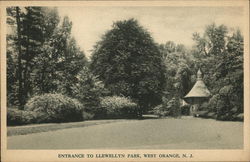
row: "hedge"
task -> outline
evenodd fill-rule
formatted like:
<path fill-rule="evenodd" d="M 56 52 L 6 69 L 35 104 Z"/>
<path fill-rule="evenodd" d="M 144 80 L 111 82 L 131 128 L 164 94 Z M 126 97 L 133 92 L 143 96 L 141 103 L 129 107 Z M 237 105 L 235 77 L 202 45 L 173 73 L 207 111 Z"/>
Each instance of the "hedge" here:
<path fill-rule="evenodd" d="M 97 118 L 133 118 L 137 116 L 137 107 L 138 105 L 128 98 L 119 96 L 107 96 L 109 97 L 105 97 L 101 98 L 101 102 L 100 103 L 101 107 L 99 108 L 99 112 L 100 113 L 96 114 Z"/>
<path fill-rule="evenodd" d="M 32 111 L 38 113 L 46 114 L 46 120 L 43 122 L 68 122 L 79 121 L 83 120 L 83 116 L 84 110 L 83 106 L 78 100 L 65 96 L 61 94 L 46 94 L 42 95 L 33 97 L 29 100 L 25 106 L 25 110 Z"/>
<path fill-rule="evenodd" d="M 7 124 L 8 126 L 21 125 L 36 123 L 46 122 L 46 114 L 34 112 L 33 111 L 29 111 L 14 109 L 9 108 L 7 111 Z"/>

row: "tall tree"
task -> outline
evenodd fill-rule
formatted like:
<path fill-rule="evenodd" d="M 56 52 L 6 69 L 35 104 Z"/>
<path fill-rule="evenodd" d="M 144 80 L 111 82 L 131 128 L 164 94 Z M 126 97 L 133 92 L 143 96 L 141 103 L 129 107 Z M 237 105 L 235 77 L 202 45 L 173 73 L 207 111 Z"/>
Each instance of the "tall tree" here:
<path fill-rule="evenodd" d="M 22 34 L 21 32 L 23 27 L 22 23 L 23 19 L 23 15 L 24 15 L 20 8 L 21 7 L 8 7 L 7 9 L 6 7 L 7 17 L 8 30 L 7 37 L 7 64 L 8 62 L 7 71 L 7 78 L 8 86 L 7 84 L 8 96 L 8 104 L 11 103 L 15 103 L 18 104 L 19 108 L 21 109 L 23 108 L 24 100 L 24 96 L 22 95 L 24 90 L 23 85 L 23 67 L 22 62 L 23 56 L 22 43 L 21 45 L 22 39 Z M 17 103 L 15 101 L 15 99 L 17 99 Z"/>
<path fill-rule="evenodd" d="M 211 100 L 211 103 L 218 103 L 213 101 L 219 100 L 217 101 L 221 104 L 216 105 L 210 104 L 210 107 L 217 107 L 217 112 L 218 118 L 229 118 L 233 113 L 238 112 L 238 113 L 243 112 L 243 37 L 238 29 L 232 34 L 228 32 L 227 27 L 223 25 L 217 26 L 213 24 L 206 27 L 205 31 L 202 37 L 198 33 L 194 34 L 194 39 L 196 42 L 196 48 L 193 52 L 195 58 L 195 62 L 202 68 L 205 73 L 204 80 L 208 87 L 214 95 Z M 221 117 L 226 115 L 228 117 Z"/>
<path fill-rule="evenodd" d="M 168 95 L 168 100 L 175 96 L 175 97 L 180 98 L 181 98 L 190 90 L 191 82 L 191 77 L 192 73 L 191 68 L 191 62 L 186 49 L 184 45 L 180 44 L 176 44 L 171 41 L 169 41 L 164 44 L 160 44 L 159 46 L 164 62 L 166 65 L 166 85 L 165 90 Z"/>
<path fill-rule="evenodd" d="M 19 105 L 21 110 L 29 97 L 36 94 L 55 92 L 60 92 L 68 95 L 72 95 L 71 85 L 77 82 L 76 76 L 83 66 L 85 66 L 86 60 L 84 53 L 80 50 L 71 34 L 72 23 L 70 22 L 68 17 L 65 17 L 60 27 L 59 22 L 60 19 L 56 8 L 38 7 L 9 7 L 7 10 L 7 22 L 11 31 L 7 36 L 7 57 L 8 65 L 7 69 L 8 75 L 8 96 L 11 104 Z M 18 103 L 16 102 L 16 98 L 18 98 Z"/>
<path fill-rule="evenodd" d="M 193 40 L 195 41 L 196 45 L 194 51 L 193 49 L 193 54 L 195 58 L 195 63 L 197 68 L 201 68 L 204 74 L 204 81 L 208 87 L 212 87 L 215 81 L 215 76 L 216 70 L 215 65 L 218 65 L 226 54 L 226 41 L 228 33 L 228 30 L 226 26 L 222 25 L 216 26 L 215 24 L 211 24 L 206 27 L 204 32 L 202 36 L 201 37 L 199 33 L 194 33 L 193 36 Z"/>
<path fill-rule="evenodd" d="M 71 35 L 72 21 L 71 23 L 68 17 L 64 17 L 61 25 L 56 27 L 52 33 L 50 38 L 45 41 L 42 53 L 37 57 L 36 64 L 38 68 L 34 70 L 35 76 L 35 83 L 39 93 L 60 92 L 66 94 L 70 96 L 72 95 L 72 90 L 71 88 L 72 84 L 76 84 L 77 80 L 76 76 L 81 69 L 85 66 L 87 61 L 84 54 L 80 49 L 77 44 L 75 40 Z"/>
<path fill-rule="evenodd" d="M 18 77 L 19 89 L 19 93 L 18 97 L 20 105 L 21 107 L 24 104 L 23 95 L 22 96 L 23 90 L 23 85 L 22 72 L 22 68 L 21 61 L 22 57 L 21 42 L 21 30 L 20 13 L 20 8 L 18 7 L 16 7 L 16 14 L 17 34 L 17 38 L 18 54 Z"/>
<path fill-rule="evenodd" d="M 152 105 L 156 104 L 160 101 L 165 81 L 165 67 L 161 57 L 160 51 L 150 35 L 143 27 L 139 25 L 137 21 L 133 19 L 122 21 L 118 21 L 113 24 L 113 28 L 110 30 L 103 36 L 101 41 L 96 44 L 92 57 L 92 61 L 90 67 L 94 74 L 99 76 L 99 77 L 104 83 L 107 88 L 114 94 L 128 96 L 137 101 L 140 106 L 139 113 L 141 115 L 143 110 Z"/>
<path fill-rule="evenodd" d="M 8 7 L 7 10 L 7 23 L 11 26 L 10 29 L 14 29 L 11 34 L 9 34 L 8 44 L 14 41 L 13 47 L 17 50 L 7 51 L 11 56 L 15 62 L 18 66 L 17 67 L 17 73 L 16 73 L 18 84 L 18 96 L 19 106 L 21 110 L 22 108 L 28 98 L 32 93 L 33 86 L 31 74 L 36 62 L 34 61 L 37 56 L 41 54 L 43 44 L 49 35 L 52 24 L 48 24 L 45 20 L 46 20 L 46 16 L 50 13 L 49 9 L 44 7 Z M 13 54 L 16 52 L 18 55 Z M 58 22 L 55 20 L 54 18 L 54 22 Z"/>
<path fill-rule="evenodd" d="M 20 43 L 20 30 L 18 35 L 17 33 L 18 31 L 17 28 L 17 19 L 20 20 L 21 18 L 20 13 L 18 19 L 17 17 L 16 10 L 20 11 L 20 8 L 16 7 L 8 7 L 7 9 L 6 7 L 7 17 L 7 38 L 6 36 L 7 42 L 7 84 L 7 90 L 8 100 L 7 104 L 10 105 L 11 103 L 15 103 L 17 105 L 22 101 L 22 97 L 19 92 L 22 92 L 22 78 L 20 74 L 21 68 L 21 60 L 20 62 L 22 51 L 18 47 L 17 45 L 21 46 Z M 18 25 L 20 29 L 20 21 Z M 17 34 L 18 36 L 19 34 L 19 40 L 18 38 Z"/>

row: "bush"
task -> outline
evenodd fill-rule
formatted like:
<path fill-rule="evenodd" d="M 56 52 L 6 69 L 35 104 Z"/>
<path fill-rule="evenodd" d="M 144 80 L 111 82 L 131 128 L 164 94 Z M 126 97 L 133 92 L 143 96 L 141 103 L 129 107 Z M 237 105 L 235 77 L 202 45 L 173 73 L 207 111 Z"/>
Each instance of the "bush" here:
<path fill-rule="evenodd" d="M 102 98 L 100 103 L 101 105 L 99 112 L 99 113 L 95 114 L 100 118 L 106 117 L 107 118 L 132 118 L 137 116 L 137 104 L 133 102 L 132 101 L 131 99 L 124 97 L 116 96 L 112 96 L 110 97 L 106 97 Z"/>
<path fill-rule="evenodd" d="M 181 106 L 181 114 L 184 115 L 189 115 L 190 113 L 190 109 L 191 105 L 190 104 L 186 104 L 186 105 Z"/>
<path fill-rule="evenodd" d="M 164 100 L 162 105 L 159 105 L 153 108 L 153 110 L 154 114 L 159 116 L 160 117 L 171 116 L 176 117 L 180 116 L 182 112 L 181 112 L 182 110 L 179 104 L 179 100 L 174 97 L 172 99 L 168 100 Z"/>
<path fill-rule="evenodd" d="M 86 112 L 89 114 L 93 114 L 99 113 L 100 102 L 100 98 L 109 94 L 109 92 L 105 87 L 104 89 L 104 85 L 99 79 L 98 81 L 97 77 L 92 74 L 86 66 L 82 71 L 81 70 L 77 76 L 78 83 L 73 85 L 72 86 L 73 92 L 72 96 L 82 103 L 85 109 L 85 113 Z"/>
<path fill-rule="evenodd" d="M 46 119 L 42 121 L 44 122 L 68 122 L 79 121 L 83 120 L 82 111 L 83 113 L 83 106 L 78 100 L 70 98 L 61 94 L 45 94 L 40 96 L 36 96 L 30 99 L 25 106 L 25 110 L 32 111 L 33 111 L 40 114 L 45 114 L 44 116 Z"/>
<path fill-rule="evenodd" d="M 160 105 L 157 106 L 152 109 L 154 110 L 152 110 L 154 115 L 158 115 L 160 117 L 165 117 L 169 115 L 170 115 L 170 110 L 169 110 L 164 106 L 160 104 Z"/>
<path fill-rule="evenodd" d="M 231 95 L 232 96 L 228 95 L 231 90 L 231 88 L 230 86 L 226 86 L 222 88 L 221 87 L 219 94 L 213 95 L 211 99 L 209 101 L 208 106 L 210 113 L 206 114 L 209 115 L 206 117 L 211 118 L 224 121 L 243 121 L 243 118 L 241 117 L 237 117 L 239 114 L 243 112 L 241 107 L 241 103 L 234 104 L 236 103 L 232 102 L 234 97 L 233 97 L 232 93 Z"/>
<path fill-rule="evenodd" d="M 214 95 L 210 98 L 210 99 L 208 103 L 209 110 L 215 112 L 217 111 L 217 103 L 218 103 L 220 99 L 220 95 L 218 94 Z"/>
<path fill-rule="evenodd" d="M 89 120 L 93 119 L 95 115 L 94 114 L 83 111 L 82 114 L 83 119 L 85 120 Z"/>
<path fill-rule="evenodd" d="M 238 120 L 243 120 L 238 118 L 237 119 L 237 115 L 241 113 L 243 113 L 243 103 L 241 102 L 239 102 L 239 96 L 236 95 L 235 88 L 231 85 L 226 85 L 219 89 L 219 92 L 210 99 L 209 104 L 210 109 L 214 112 L 216 112 L 217 118 L 219 120 L 227 121 Z"/>
<path fill-rule="evenodd" d="M 167 107 L 167 111 L 169 111 L 169 115 L 174 116 L 172 117 L 177 117 L 181 115 L 181 108 L 179 102 L 179 100 L 175 97 L 174 97 L 169 101 L 168 101 L 167 105 L 166 109 Z"/>
<path fill-rule="evenodd" d="M 240 121 L 244 121 L 244 115 L 245 114 L 241 113 L 237 115 L 235 120 Z"/>
<path fill-rule="evenodd" d="M 8 109 L 7 112 L 7 125 L 10 126 L 19 125 L 23 125 L 28 124 L 35 123 L 37 122 L 37 118 L 38 114 L 36 112 L 20 110 L 16 109 Z"/>

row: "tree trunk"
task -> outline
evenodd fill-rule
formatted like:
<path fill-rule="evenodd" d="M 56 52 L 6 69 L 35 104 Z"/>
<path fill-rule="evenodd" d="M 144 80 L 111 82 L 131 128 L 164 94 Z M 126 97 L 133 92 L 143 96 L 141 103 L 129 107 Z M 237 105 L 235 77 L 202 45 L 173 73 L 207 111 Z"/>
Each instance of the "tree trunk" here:
<path fill-rule="evenodd" d="M 30 56 L 31 58 L 30 53 L 29 47 L 30 41 L 29 37 L 28 35 L 27 39 L 26 54 L 25 52 L 26 57 L 26 61 L 23 71 L 24 71 L 23 74 L 23 79 L 24 77 L 23 84 L 23 103 L 25 104 L 28 98 L 28 94 L 30 91 L 30 67 L 31 69 L 30 64 L 31 59 Z"/>
<path fill-rule="evenodd" d="M 21 29 L 20 24 L 21 26 L 20 21 L 20 11 L 19 7 L 16 7 L 16 16 L 17 28 L 17 32 L 18 40 L 17 38 L 18 54 L 18 73 L 17 75 L 19 87 L 18 88 L 18 97 L 19 105 L 19 109 L 23 109 L 24 104 L 23 97 L 23 88 L 22 71 L 23 71 L 22 68 L 21 59 L 22 59 L 21 42 Z"/>

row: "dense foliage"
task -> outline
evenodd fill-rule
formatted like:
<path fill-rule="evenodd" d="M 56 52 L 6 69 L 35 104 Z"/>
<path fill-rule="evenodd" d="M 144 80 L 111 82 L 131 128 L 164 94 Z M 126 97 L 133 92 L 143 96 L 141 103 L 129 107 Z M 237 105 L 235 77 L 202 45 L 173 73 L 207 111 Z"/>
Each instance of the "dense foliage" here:
<path fill-rule="evenodd" d="M 22 125 L 34 123 L 43 122 L 43 121 L 39 120 L 43 117 L 41 116 L 43 115 L 37 113 L 32 111 L 27 111 L 15 109 L 11 109 L 9 108 L 7 112 L 7 124 L 8 126 L 17 125 Z M 40 115 L 41 115 L 40 117 L 39 115 Z"/>
<path fill-rule="evenodd" d="M 157 115 L 159 117 L 165 117 L 170 115 L 170 111 L 164 106 L 161 104 L 159 105 L 157 105 L 157 106 L 153 108 L 151 112 L 155 115 Z"/>
<path fill-rule="evenodd" d="M 60 92 L 71 96 L 72 91 L 70 88 L 72 84 L 76 84 L 76 75 L 86 63 L 86 60 L 84 54 L 76 44 L 74 38 L 70 35 L 72 24 L 66 16 L 59 26 L 60 19 L 56 8 L 38 7 L 9 7 L 7 10 L 7 22 L 9 31 L 7 35 L 7 77 L 8 105 L 18 106 L 21 110 L 30 97 L 37 94 L 56 92 Z"/>
<path fill-rule="evenodd" d="M 178 117 L 181 113 L 188 114 L 189 105 L 182 106 L 182 98 L 190 91 L 196 80 L 196 73 L 199 68 L 203 73 L 203 79 L 212 95 L 208 102 L 201 104 L 198 116 L 214 118 L 221 120 L 244 120 L 243 101 L 244 97 L 243 92 L 243 47 L 244 43 L 242 33 L 238 30 L 230 30 L 225 26 L 212 24 L 207 26 L 202 33 L 194 33 L 193 38 L 195 44 L 190 50 L 181 44 L 177 44 L 171 41 L 161 44 L 156 44 L 148 31 L 140 26 L 136 19 L 131 19 L 115 22 L 110 30 L 106 32 L 94 47 L 90 62 L 89 64 L 83 52 L 79 47 L 75 39 L 71 35 L 72 23 L 68 17 L 60 18 L 56 8 L 40 7 L 7 7 L 7 17 L 7 101 L 8 107 L 18 107 L 18 109 L 8 109 L 7 117 L 9 125 L 48 122 L 60 122 L 77 121 L 85 119 L 102 118 L 113 118 L 142 116 L 142 114 L 151 111 L 160 116 L 173 116 Z"/>
<path fill-rule="evenodd" d="M 180 44 L 176 44 L 172 41 L 168 41 L 164 44 L 160 44 L 159 47 L 162 57 L 166 66 L 166 70 L 165 74 L 166 78 L 165 82 L 166 82 L 164 89 L 164 93 L 162 96 L 162 102 L 160 111 L 161 113 L 160 114 L 168 114 L 168 115 L 177 117 L 177 116 L 181 115 L 181 108 L 180 102 L 185 95 L 190 91 L 195 80 L 191 78 L 194 78 L 192 56 L 189 52 L 185 47 L 184 45 Z M 158 108 L 157 107 L 152 110 L 157 114 L 159 114 Z"/>
<path fill-rule="evenodd" d="M 217 26 L 214 23 L 206 27 L 202 36 L 198 33 L 193 33 L 193 38 L 195 42 L 195 46 L 191 50 L 187 50 L 183 45 L 177 45 L 173 42 L 169 41 L 164 44 L 160 44 L 159 48 L 166 65 L 166 81 L 165 92 L 162 99 L 162 105 L 153 109 L 157 112 L 162 111 L 160 114 L 168 113 L 170 115 L 168 107 L 171 107 L 172 103 L 171 100 L 176 102 L 175 106 L 177 110 L 180 106 L 181 100 L 190 90 L 196 81 L 196 73 L 198 69 L 202 70 L 205 83 L 213 95 L 210 99 L 208 103 L 205 103 L 200 106 L 200 110 L 210 111 L 214 119 L 215 115 L 218 120 L 233 120 L 238 114 L 243 113 L 243 42 L 243 38 L 239 30 L 229 32 L 227 27 L 223 25 Z"/>
<path fill-rule="evenodd" d="M 123 95 L 127 97 L 131 97 L 134 101 L 138 103 L 140 107 L 140 114 L 151 105 L 154 105 L 160 102 L 163 89 L 165 82 L 165 67 L 160 52 L 149 33 L 144 28 L 139 25 L 137 21 L 133 19 L 115 22 L 112 29 L 108 31 L 96 45 L 92 56 L 91 69 L 95 75 L 98 75 L 99 79 L 103 81 L 106 87 L 115 95 Z"/>
<path fill-rule="evenodd" d="M 101 97 L 105 96 L 109 94 L 109 91 L 105 88 L 104 87 L 103 83 L 97 79 L 97 77 L 92 74 L 88 69 L 87 67 L 86 67 L 82 69 L 77 76 L 77 83 L 73 85 L 72 86 L 73 93 L 72 96 L 80 101 L 84 105 L 85 109 L 86 112 L 91 114 L 94 115 L 99 112 L 100 102 Z"/>
<path fill-rule="evenodd" d="M 68 122 L 79 121 L 83 120 L 84 107 L 83 106 L 78 100 L 70 98 L 61 94 L 44 94 L 44 95 L 32 97 L 27 103 L 25 106 L 25 110 L 32 111 L 37 113 L 41 113 L 45 114 L 46 118 L 46 122 Z"/>
<path fill-rule="evenodd" d="M 227 27 L 223 25 L 217 26 L 214 24 L 207 26 L 202 37 L 196 33 L 194 35 L 194 39 L 196 42 L 196 47 L 193 52 L 195 59 L 196 63 L 200 66 L 205 74 L 204 80 L 206 84 L 207 84 L 213 95 L 209 102 L 208 107 L 210 110 L 217 113 L 217 119 L 224 120 L 230 120 L 239 113 L 243 113 L 243 98 L 244 100 L 243 91 L 243 38 L 239 30 L 234 31 L 233 33 L 229 33 Z"/>
<path fill-rule="evenodd" d="M 164 117 L 169 116 L 178 117 L 180 116 L 182 112 L 181 113 L 181 108 L 178 102 L 178 99 L 174 97 L 169 100 L 168 101 L 165 97 L 163 100 L 163 103 L 153 108 L 152 112 L 154 113 L 152 114 L 158 115 L 160 117 Z"/>
<path fill-rule="evenodd" d="M 136 113 L 137 113 L 136 111 L 138 107 L 139 106 L 130 99 L 125 97 L 115 96 L 111 96 L 113 97 L 105 97 L 101 99 L 101 103 L 100 112 L 102 112 L 98 115 L 103 116 L 109 118 L 132 118 L 137 117 Z"/>

